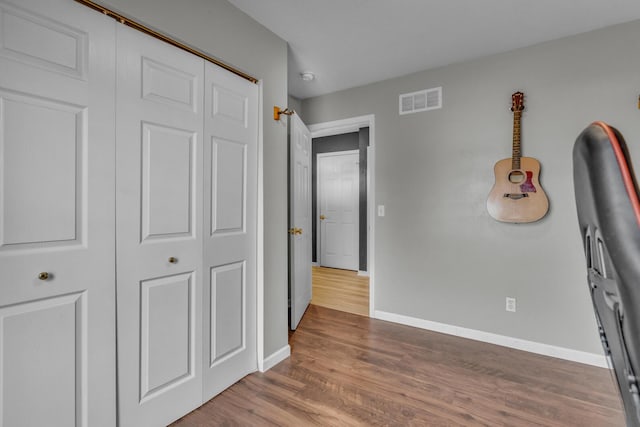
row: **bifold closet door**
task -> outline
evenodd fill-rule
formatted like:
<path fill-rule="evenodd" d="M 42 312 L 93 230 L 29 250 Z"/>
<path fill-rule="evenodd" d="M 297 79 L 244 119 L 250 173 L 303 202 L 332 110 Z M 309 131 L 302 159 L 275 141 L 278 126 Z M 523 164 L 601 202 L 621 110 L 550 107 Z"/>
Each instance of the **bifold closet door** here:
<path fill-rule="evenodd" d="M 164 426 L 202 404 L 202 250 L 203 114 L 204 60 L 124 26 L 117 26 L 117 182 L 117 232 L 118 394 L 120 426 Z"/>
<path fill-rule="evenodd" d="M 11 3 L 0 1 L 0 415 L 1 426 L 114 426 L 116 422 L 115 367 L 114 176 L 115 22 L 70 0 L 20 0 Z"/>
<path fill-rule="evenodd" d="M 205 186 L 204 287 L 204 400 L 209 399 L 257 368 L 256 329 L 257 190 L 258 125 L 258 86 L 207 62 L 205 74 L 205 127 L 204 166 Z"/>
<path fill-rule="evenodd" d="M 118 27 L 117 154 L 117 238 L 119 407 L 121 426 L 147 426 L 164 425 L 187 413 L 257 368 L 256 323 L 258 86 L 238 77 L 219 67 L 126 27 Z"/>

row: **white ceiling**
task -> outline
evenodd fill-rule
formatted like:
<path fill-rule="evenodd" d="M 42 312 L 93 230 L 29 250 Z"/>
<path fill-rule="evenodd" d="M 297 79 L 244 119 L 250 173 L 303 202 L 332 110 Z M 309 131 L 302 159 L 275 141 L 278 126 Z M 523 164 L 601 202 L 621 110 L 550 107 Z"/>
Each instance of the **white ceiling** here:
<path fill-rule="evenodd" d="M 458 62 L 505 51 L 633 20 L 640 19 L 640 0 L 228 0 L 234 5 L 289 43 L 289 94 L 302 99 Z M 305 82 L 299 78 L 302 71 L 313 71 L 317 77 L 315 81 Z"/>

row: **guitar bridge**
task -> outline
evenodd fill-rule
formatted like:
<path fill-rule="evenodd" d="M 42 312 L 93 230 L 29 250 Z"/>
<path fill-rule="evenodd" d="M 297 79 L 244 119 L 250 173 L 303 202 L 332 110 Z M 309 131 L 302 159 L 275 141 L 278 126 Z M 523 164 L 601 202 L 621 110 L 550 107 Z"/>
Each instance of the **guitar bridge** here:
<path fill-rule="evenodd" d="M 512 200 L 517 200 L 528 197 L 530 196 L 526 193 L 504 193 L 503 197 L 508 198 Z"/>

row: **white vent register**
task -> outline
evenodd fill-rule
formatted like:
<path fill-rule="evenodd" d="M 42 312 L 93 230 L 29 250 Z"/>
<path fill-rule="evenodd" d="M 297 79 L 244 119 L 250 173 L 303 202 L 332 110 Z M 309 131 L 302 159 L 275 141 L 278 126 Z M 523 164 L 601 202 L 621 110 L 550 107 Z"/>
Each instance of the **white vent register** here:
<path fill-rule="evenodd" d="M 399 114 L 401 115 L 437 109 L 442 108 L 442 87 L 428 89 L 399 95 Z"/>

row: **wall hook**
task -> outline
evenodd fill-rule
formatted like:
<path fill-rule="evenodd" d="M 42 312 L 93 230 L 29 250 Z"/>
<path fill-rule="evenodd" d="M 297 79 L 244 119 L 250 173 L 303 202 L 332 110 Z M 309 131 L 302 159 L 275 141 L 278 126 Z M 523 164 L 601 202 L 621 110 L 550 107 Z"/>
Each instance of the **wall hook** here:
<path fill-rule="evenodd" d="M 282 111 L 279 106 L 274 106 L 273 117 L 275 121 L 279 121 L 282 114 L 289 116 L 295 113 L 294 110 L 290 110 L 286 108 Z"/>

